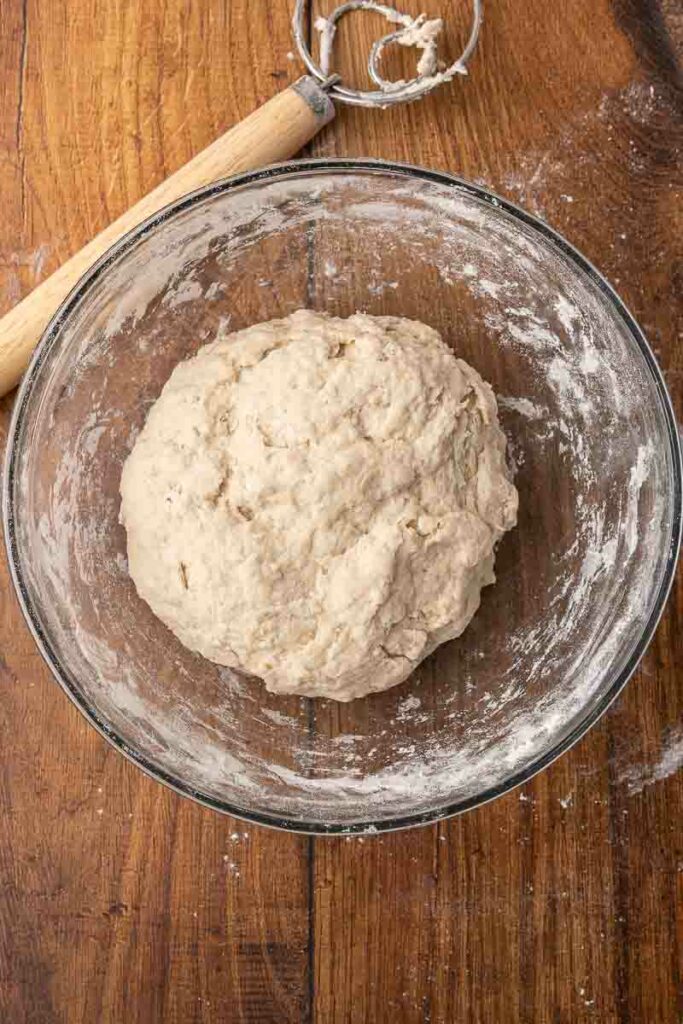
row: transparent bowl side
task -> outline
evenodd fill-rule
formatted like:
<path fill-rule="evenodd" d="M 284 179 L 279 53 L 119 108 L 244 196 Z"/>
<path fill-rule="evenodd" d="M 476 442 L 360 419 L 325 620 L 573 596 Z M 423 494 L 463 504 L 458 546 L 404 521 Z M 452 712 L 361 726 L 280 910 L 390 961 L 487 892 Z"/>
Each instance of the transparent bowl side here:
<path fill-rule="evenodd" d="M 374 823 L 380 827 L 455 810 L 490 797 L 552 758 L 599 713 L 627 677 L 658 612 L 670 578 L 680 525 L 680 465 L 666 392 L 638 330 L 602 280 L 563 243 L 536 222 L 472 186 L 408 169 L 340 166 L 290 169 L 207 190 L 132 238 L 89 278 L 51 329 L 18 404 L 9 481 L 9 537 L 19 586 L 34 628 L 61 681 L 99 727 L 148 770 L 212 805 L 295 827 L 316 829 Z M 346 705 L 271 696 L 259 682 L 216 667 L 183 648 L 137 596 L 126 571 L 124 531 L 118 523 L 120 467 L 173 366 L 225 327 L 234 329 L 291 312 L 304 305 L 347 316 L 356 310 L 414 317 L 430 324 L 496 388 L 520 492 L 520 523 L 497 552 L 497 584 L 484 592 L 480 610 L 465 635 L 439 649 L 399 688 Z"/>

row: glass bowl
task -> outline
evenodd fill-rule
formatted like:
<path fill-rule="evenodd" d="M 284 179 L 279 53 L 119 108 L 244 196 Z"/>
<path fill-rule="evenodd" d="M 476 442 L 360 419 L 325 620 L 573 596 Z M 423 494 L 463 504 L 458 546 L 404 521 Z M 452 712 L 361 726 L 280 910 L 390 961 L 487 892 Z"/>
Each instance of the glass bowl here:
<path fill-rule="evenodd" d="M 100 732 L 147 773 L 208 806 L 258 822 L 306 832 L 378 831 L 434 820 L 480 804 L 524 781 L 568 748 L 600 716 L 631 675 L 655 627 L 671 583 L 681 529 L 681 465 L 676 428 L 665 386 L 646 341 L 618 297 L 589 263 L 545 224 L 483 189 L 448 175 L 379 162 L 305 161 L 250 174 L 202 189 L 161 212 L 119 243 L 85 276 L 47 328 L 16 401 L 6 473 L 5 516 L 7 546 L 19 600 L 43 655 L 66 692 Z M 172 368 L 228 324 L 232 330 L 289 313 L 304 306 L 345 316 L 359 310 L 418 318 L 432 326 L 496 388 L 520 495 L 519 525 L 498 546 L 496 584 L 484 590 L 480 609 L 464 635 L 438 649 L 398 688 L 347 704 L 270 695 L 259 681 L 219 667 L 184 648 L 139 598 L 127 573 L 125 532 L 118 522 L 120 468 Z"/>

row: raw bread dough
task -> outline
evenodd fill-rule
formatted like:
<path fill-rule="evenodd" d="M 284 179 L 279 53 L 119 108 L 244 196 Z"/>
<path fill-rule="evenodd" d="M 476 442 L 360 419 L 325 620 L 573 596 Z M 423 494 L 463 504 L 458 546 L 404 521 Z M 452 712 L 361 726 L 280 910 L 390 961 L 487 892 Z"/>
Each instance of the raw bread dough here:
<path fill-rule="evenodd" d="M 478 607 L 481 587 L 493 582 L 494 545 L 516 522 L 517 494 L 505 462 L 506 444 L 492 390 L 466 362 L 456 359 L 434 330 L 418 321 L 358 314 L 344 320 L 301 309 L 287 318 L 256 325 L 213 342 L 174 369 L 123 468 L 121 520 L 127 528 L 129 570 L 139 593 L 185 645 L 214 661 L 261 676 L 270 691 L 347 700 L 400 683 L 438 645 L 462 633 Z"/>

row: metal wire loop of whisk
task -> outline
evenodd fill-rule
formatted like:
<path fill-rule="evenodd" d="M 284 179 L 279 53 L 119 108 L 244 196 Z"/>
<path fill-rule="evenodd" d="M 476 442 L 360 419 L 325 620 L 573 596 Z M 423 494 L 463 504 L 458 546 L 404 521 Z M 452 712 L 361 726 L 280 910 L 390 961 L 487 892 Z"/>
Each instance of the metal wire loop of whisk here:
<path fill-rule="evenodd" d="M 416 100 L 460 74 L 467 74 L 467 64 L 476 47 L 483 18 L 482 0 L 472 0 L 472 19 L 469 38 L 460 57 L 447 67 L 441 67 L 437 59 L 436 40 L 443 26 L 440 19 L 427 20 L 425 14 L 414 18 L 375 0 L 348 0 L 337 7 L 327 16 L 316 21 L 316 27 L 320 32 L 320 55 L 318 63 L 313 57 L 305 37 L 306 14 L 309 0 L 296 0 L 293 22 L 293 35 L 301 57 L 309 71 L 328 92 L 332 99 L 355 106 L 386 108 L 392 105 Z M 339 20 L 354 10 L 374 11 L 400 27 L 374 42 L 368 57 L 368 74 L 379 88 L 372 90 L 352 89 L 344 85 L 339 75 L 329 72 L 334 38 Z M 423 49 L 416 77 L 408 81 L 392 82 L 385 79 L 378 68 L 384 48 L 394 43 Z"/>

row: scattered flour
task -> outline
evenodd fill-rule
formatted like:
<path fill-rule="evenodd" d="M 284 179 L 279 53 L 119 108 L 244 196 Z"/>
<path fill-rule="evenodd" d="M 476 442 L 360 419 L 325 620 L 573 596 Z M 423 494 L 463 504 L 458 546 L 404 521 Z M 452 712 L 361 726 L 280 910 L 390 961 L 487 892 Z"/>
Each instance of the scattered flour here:
<path fill-rule="evenodd" d="M 410 720 L 414 712 L 421 707 L 421 699 L 415 695 L 411 695 L 400 701 L 395 719 L 402 722 Z"/>
<path fill-rule="evenodd" d="M 548 418 L 549 412 L 548 408 L 537 404 L 524 397 L 502 396 L 498 395 L 498 406 L 516 412 L 522 416 L 529 420 L 543 420 Z"/>
<path fill-rule="evenodd" d="M 563 126 L 555 128 L 546 148 L 537 148 L 515 153 L 516 166 L 501 177 L 500 188 L 538 217 L 547 218 L 549 206 L 554 213 L 551 219 L 571 213 L 565 208 L 577 202 L 577 197 L 568 190 L 576 188 L 577 182 L 589 183 L 601 166 L 604 146 L 616 142 L 615 132 L 618 124 L 620 149 L 624 145 L 624 158 L 632 175 L 648 173 L 648 163 L 643 150 L 643 126 L 660 123 L 667 124 L 672 115 L 672 93 L 661 86 L 642 79 L 632 81 L 623 88 L 605 93 L 597 104 L 581 112 Z"/>
<path fill-rule="evenodd" d="M 659 758 L 653 765 L 634 767 L 630 767 L 621 774 L 620 781 L 626 783 L 629 795 L 635 795 L 641 793 L 644 789 L 672 776 L 678 772 L 683 766 L 683 727 L 674 728 L 664 739 Z"/>

